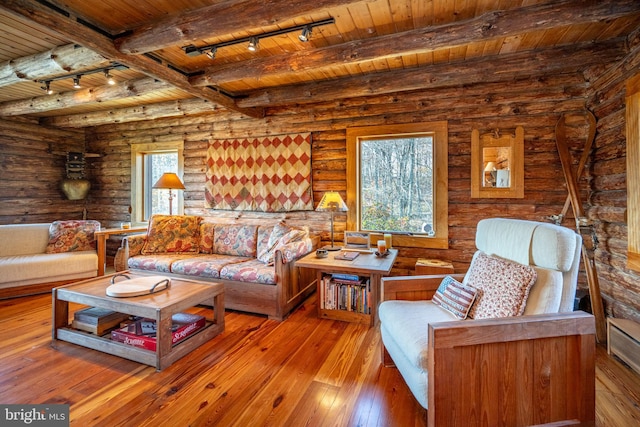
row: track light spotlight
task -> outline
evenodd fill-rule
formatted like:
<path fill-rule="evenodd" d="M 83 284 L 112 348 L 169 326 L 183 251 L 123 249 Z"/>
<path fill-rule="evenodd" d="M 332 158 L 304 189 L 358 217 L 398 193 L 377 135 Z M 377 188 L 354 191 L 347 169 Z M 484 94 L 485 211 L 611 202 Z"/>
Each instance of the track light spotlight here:
<path fill-rule="evenodd" d="M 305 26 L 302 30 L 301 34 L 298 37 L 300 41 L 305 42 L 309 41 L 312 31 L 312 27 L 310 26 Z"/>
<path fill-rule="evenodd" d="M 214 47 L 207 51 L 205 53 L 209 59 L 214 60 L 217 52 L 217 47 Z"/>
<path fill-rule="evenodd" d="M 275 30 L 261 33 L 256 35 L 250 36 L 224 41 L 214 44 L 198 46 L 192 44 L 182 47 L 185 54 L 189 56 L 207 55 L 210 59 L 214 59 L 217 49 L 223 47 L 248 43 L 247 49 L 252 52 L 259 50 L 259 40 L 295 32 L 299 32 L 298 37 L 301 42 L 306 42 L 310 40 L 312 36 L 313 28 L 336 23 L 334 18 L 329 18 L 324 20 L 303 24 L 293 26 L 285 28 L 279 28 Z"/>
<path fill-rule="evenodd" d="M 77 76 L 73 78 L 73 86 L 75 89 L 79 89 L 81 88 L 80 84 L 80 80 L 81 76 L 79 75 L 77 75 Z"/>
<path fill-rule="evenodd" d="M 45 81 L 44 86 L 40 87 L 49 95 L 53 94 L 53 90 L 50 87 L 51 81 Z"/>
<path fill-rule="evenodd" d="M 112 75 L 110 74 L 109 70 L 105 70 L 104 73 L 106 80 L 107 78 L 107 83 L 110 85 L 115 85 L 116 83 L 116 82 Z"/>
<path fill-rule="evenodd" d="M 258 50 L 259 46 L 259 41 L 257 37 L 251 37 L 247 48 L 249 51 L 254 52 Z"/>

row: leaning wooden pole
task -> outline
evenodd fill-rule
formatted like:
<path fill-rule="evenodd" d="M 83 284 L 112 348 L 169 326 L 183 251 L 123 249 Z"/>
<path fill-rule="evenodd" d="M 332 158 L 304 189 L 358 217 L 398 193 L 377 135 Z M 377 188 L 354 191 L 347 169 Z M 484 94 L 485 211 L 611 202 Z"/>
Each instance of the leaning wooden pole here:
<path fill-rule="evenodd" d="M 566 183 L 578 233 L 583 236 L 582 257 L 590 293 L 591 309 L 596 321 L 596 335 L 598 342 L 602 344 L 606 344 L 606 328 L 604 311 L 594 256 L 594 252 L 597 239 L 591 223 L 585 216 L 583 206 L 578 189 L 577 178 L 571 167 L 572 162 L 570 153 L 566 142 L 565 123 L 565 116 L 562 115 L 556 125 L 556 143 Z M 590 126 L 589 139 L 585 144 L 583 155 L 584 163 L 580 160 L 583 168 L 595 136 L 595 118 L 592 113 L 588 111 Z M 584 239 L 589 231 L 591 239 Z M 563 215 L 559 215 L 561 221 Z"/>

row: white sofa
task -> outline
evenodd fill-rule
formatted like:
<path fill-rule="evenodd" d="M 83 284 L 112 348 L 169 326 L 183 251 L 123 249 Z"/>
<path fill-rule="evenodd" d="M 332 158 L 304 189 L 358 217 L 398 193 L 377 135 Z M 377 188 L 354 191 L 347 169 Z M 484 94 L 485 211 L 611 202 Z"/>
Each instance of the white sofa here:
<path fill-rule="evenodd" d="M 52 287 L 77 280 L 89 278 L 97 276 L 98 259 L 96 250 L 59 253 L 45 253 L 49 240 L 50 223 L 41 224 L 22 224 L 0 225 L 0 298 L 6 298 L 40 293 L 49 291 Z"/>

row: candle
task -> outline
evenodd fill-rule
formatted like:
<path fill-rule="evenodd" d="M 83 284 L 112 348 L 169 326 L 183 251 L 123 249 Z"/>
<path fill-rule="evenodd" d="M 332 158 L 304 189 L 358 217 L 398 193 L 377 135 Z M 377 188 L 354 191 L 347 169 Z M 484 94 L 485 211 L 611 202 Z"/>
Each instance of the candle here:
<path fill-rule="evenodd" d="M 386 246 L 387 249 L 391 249 L 392 247 L 392 235 L 390 234 L 385 233 L 384 235 L 384 239 Z"/>

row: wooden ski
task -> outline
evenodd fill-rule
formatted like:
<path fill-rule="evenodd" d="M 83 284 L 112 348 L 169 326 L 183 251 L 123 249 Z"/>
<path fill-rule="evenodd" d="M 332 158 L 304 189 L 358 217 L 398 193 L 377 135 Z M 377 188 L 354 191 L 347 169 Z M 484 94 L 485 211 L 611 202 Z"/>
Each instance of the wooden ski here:
<path fill-rule="evenodd" d="M 571 204 L 575 220 L 576 230 L 583 237 L 582 258 L 585 269 L 589 290 L 591 307 L 596 323 L 596 335 L 598 342 L 602 344 L 606 343 L 606 326 L 603 305 L 595 263 L 594 254 L 597 244 L 597 238 L 592 224 L 585 216 L 582 202 L 580 198 L 577 180 L 583 170 L 591 151 L 592 144 L 595 137 L 596 121 L 592 113 L 588 111 L 589 129 L 589 135 L 584 147 L 576 175 L 573 170 L 571 156 L 566 140 L 565 117 L 563 113 L 556 124 L 556 143 L 568 191 L 568 197 L 562 213 L 558 217 L 560 223 L 566 215 L 569 203 Z"/>

